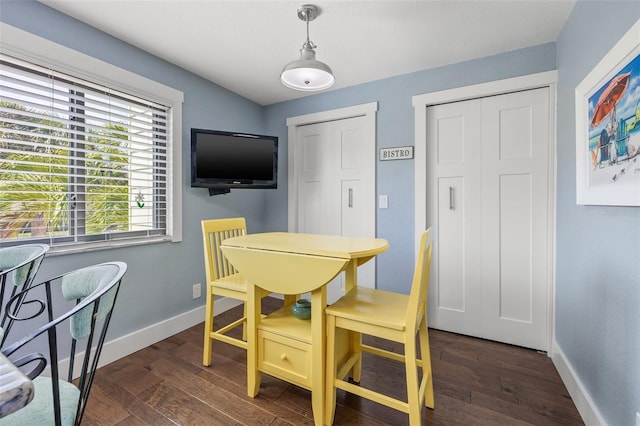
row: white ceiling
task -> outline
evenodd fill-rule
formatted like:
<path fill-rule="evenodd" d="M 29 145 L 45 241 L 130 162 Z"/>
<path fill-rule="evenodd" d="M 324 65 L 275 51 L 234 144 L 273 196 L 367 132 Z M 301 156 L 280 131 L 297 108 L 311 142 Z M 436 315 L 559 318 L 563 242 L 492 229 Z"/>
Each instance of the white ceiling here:
<path fill-rule="evenodd" d="M 350 1 L 318 0 L 310 1 L 321 9 L 320 17 L 310 23 L 310 38 L 317 46 L 317 59 L 328 64 L 336 75 L 336 83 L 331 90 L 555 41 L 576 0 L 478 0 Z M 299 50 L 306 38 L 306 25 L 297 16 L 297 10 L 305 1 L 192 0 L 40 0 L 45 4 L 183 68 L 262 105 L 298 98 L 310 94 L 289 89 L 280 84 L 279 74 L 286 63 L 299 58 Z"/>

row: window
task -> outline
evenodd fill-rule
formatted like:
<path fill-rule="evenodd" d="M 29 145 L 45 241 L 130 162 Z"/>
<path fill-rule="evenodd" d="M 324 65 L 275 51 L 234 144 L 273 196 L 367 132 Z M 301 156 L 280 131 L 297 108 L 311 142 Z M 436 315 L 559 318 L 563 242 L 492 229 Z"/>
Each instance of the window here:
<path fill-rule="evenodd" d="M 179 238 L 174 219 L 181 216 L 176 210 L 174 176 L 174 142 L 172 102 L 160 102 L 115 87 L 26 61 L 0 53 L 0 245 L 44 241 L 54 246 L 67 247 L 90 243 L 98 246 Z"/>

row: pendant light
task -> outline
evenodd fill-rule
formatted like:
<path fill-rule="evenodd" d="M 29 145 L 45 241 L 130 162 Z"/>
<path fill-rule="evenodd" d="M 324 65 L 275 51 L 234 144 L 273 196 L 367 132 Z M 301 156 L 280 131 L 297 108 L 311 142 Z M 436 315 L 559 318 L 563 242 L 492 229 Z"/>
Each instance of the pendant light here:
<path fill-rule="evenodd" d="M 300 51 L 300 59 L 290 62 L 284 67 L 280 77 L 282 83 L 291 89 L 303 91 L 317 91 L 326 89 L 332 86 L 335 81 L 331 68 L 324 63 L 315 59 L 315 50 L 316 46 L 309 39 L 309 22 L 313 20 L 321 13 L 317 6 L 308 4 L 300 7 L 297 12 L 299 18 L 307 23 L 307 38 Z"/>

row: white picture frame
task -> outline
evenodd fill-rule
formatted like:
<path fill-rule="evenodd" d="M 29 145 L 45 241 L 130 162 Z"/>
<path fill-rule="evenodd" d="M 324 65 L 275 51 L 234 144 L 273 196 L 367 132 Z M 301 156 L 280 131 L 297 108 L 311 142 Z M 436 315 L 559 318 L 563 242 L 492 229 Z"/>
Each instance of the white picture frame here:
<path fill-rule="evenodd" d="M 575 89 L 576 139 L 576 204 L 587 205 L 640 206 L 640 20 L 638 20 Z"/>

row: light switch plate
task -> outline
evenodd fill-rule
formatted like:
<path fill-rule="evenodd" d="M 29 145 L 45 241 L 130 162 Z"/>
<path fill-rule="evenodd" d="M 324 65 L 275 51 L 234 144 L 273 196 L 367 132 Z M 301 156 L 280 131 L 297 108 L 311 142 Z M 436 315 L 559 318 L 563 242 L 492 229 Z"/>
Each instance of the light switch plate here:
<path fill-rule="evenodd" d="M 388 196 L 386 195 L 380 195 L 379 198 L 379 208 L 384 209 L 388 208 Z"/>

